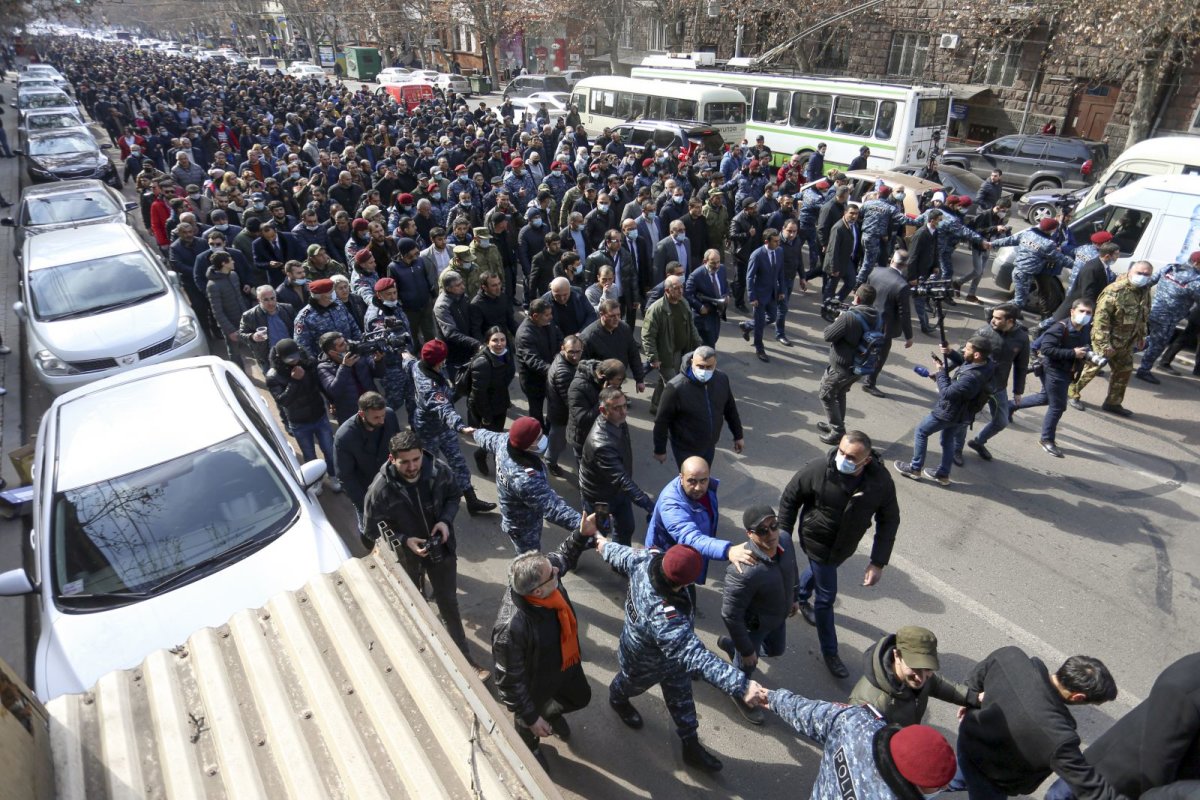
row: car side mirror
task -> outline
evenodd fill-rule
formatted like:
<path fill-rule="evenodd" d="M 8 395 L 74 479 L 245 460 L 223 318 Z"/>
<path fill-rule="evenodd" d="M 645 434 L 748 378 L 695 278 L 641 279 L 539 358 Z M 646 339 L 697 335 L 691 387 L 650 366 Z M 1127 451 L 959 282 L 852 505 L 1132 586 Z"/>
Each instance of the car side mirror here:
<path fill-rule="evenodd" d="M 301 465 L 300 472 L 301 481 L 305 489 L 310 489 L 317 485 L 327 473 L 327 466 L 324 460 L 319 459 L 306 462 Z"/>
<path fill-rule="evenodd" d="M 124 207 L 125 211 L 130 212 L 138 209 L 138 203 L 136 202 L 128 201 L 124 203 Z"/>
<path fill-rule="evenodd" d="M 178 289 L 182 288 L 179 275 L 175 270 L 168 270 L 167 274 L 169 282 L 171 283 L 174 288 Z"/>
<path fill-rule="evenodd" d="M 101 150 L 111 150 L 113 146 L 109 143 L 105 142 L 98 145 Z"/>
<path fill-rule="evenodd" d="M 17 301 L 12 306 L 14 313 L 20 320 L 25 321 L 27 317 L 26 309 L 23 302 Z"/>
<path fill-rule="evenodd" d="M 22 567 L 0 573 L 0 596 L 11 597 L 32 594 L 35 590 L 28 574 Z"/>
<path fill-rule="evenodd" d="M 7 227 L 16 227 L 16 223 L 14 219 L 10 217 L 6 217 L 0 220 L 0 225 Z"/>

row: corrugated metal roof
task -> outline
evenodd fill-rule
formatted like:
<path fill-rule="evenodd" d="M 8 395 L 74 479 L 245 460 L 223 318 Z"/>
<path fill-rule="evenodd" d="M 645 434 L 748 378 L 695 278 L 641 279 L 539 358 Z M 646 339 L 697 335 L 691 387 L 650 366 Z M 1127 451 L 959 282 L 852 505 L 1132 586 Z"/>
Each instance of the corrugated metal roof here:
<path fill-rule="evenodd" d="M 147 798 L 520 798 L 556 800 L 561 796 L 515 734 L 508 717 L 475 676 L 419 594 L 388 554 L 347 561 L 337 572 L 316 577 L 301 590 L 275 596 L 263 609 L 239 611 L 224 627 L 198 631 L 181 647 L 154 653 L 137 668 L 108 674 L 88 693 L 59 697 L 49 704 L 57 797 L 143 800 Z"/>

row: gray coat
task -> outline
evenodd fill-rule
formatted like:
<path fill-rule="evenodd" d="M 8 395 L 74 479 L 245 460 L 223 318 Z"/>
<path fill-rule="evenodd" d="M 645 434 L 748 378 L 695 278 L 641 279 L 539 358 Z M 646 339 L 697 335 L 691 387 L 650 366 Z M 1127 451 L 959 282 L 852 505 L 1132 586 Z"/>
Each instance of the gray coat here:
<path fill-rule="evenodd" d="M 225 336 L 239 331 L 242 316 L 247 308 L 245 296 L 242 292 L 240 281 L 235 271 L 225 274 L 211 266 L 206 274 L 207 282 L 206 293 L 214 317 Z"/>

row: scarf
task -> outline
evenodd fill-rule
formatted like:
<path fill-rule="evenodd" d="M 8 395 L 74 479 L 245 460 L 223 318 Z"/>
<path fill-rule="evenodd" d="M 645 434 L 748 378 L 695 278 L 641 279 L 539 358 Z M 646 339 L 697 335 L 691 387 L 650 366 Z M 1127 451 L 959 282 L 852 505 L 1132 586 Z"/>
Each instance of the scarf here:
<path fill-rule="evenodd" d="M 525 600 L 533 606 L 552 609 L 556 612 L 560 630 L 561 668 L 564 672 L 570 667 L 581 662 L 581 658 L 578 638 L 577 621 L 574 613 L 561 591 L 557 588 L 552 594 L 544 598 L 525 596 Z"/>

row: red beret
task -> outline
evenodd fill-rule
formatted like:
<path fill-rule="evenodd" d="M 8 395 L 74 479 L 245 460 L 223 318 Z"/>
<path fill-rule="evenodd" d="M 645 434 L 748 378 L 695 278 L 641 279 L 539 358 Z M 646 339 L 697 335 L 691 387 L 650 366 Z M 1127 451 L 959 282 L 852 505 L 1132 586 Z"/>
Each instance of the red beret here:
<path fill-rule="evenodd" d="M 1200 263 L 1200 251 L 1195 251 L 1190 254 L 1189 258 L 1189 262 Z"/>
<path fill-rule="evenodd" d="M 550 170 L 559 169 L 563 169 L 563 165 L 560 161 L 555 161 L 550 164 Z"/>
<path fill-rule="evenodd" d="M 1059 224 L 1057 220 L 1051 217 L 1044 217 L 1039 221 L 1038 226 L 1039 230 L 1046 232 L 1051 232 L 1057 229 Z"/>
<path fill-rule="evenodd" d="M 524 160 L 520 157 L 512 159 L 512 160 L 510 165 L 514 168 L 519 168 L 524 166 Z"/>
<path fill-rule="evenodd" d="M 460 164 L 454 168 L 454 172 L 466 172 L 467 168 L 465 164 Z"/>
<path fill-rule="evenodd" d="M 537 442 L 542 434 L 542 426 L 537 420 L 531 417 L 525 416 L 516 420 L 510 429 L 509 436 L 509 444 L 519 450 L 526 450 Z"/>
<path fill-rule="evenodd" d="M 885 197 L 889 196 L 893 192 L 890 186 L 884 185 L 879 188 L 878 193 L 880 197 Z"/>
<path fill-rule="evenodd" d="M 379 293 L 396 287 L 396 283 L 394 279 L 390 277 L 385 277 L 376 281 L 373 288 L 376 293 Z"/>
<path fill-rule="evenodd" d="M 701 575 L 704 565 L 704 558 L 698 551 L 686 545 L 677 544 L 668 549 L 662 560 L 662 568 L 664 576 L 674 585 L 685 586 L 694 583 Z"/>
<path fill-rule="evenodd" d="M 1112 241 L 1113 237 L 1112 234 L 1107 231 L 1100 231 L 1091 235 L 1090 239 L 1091 243 L 1098 246 Z"/>
<path fill-rule="evenodd" d="M 398 195 L 397 200 L 403 205 L 409 205 L 413 204 L 415 199 L 413 195 L 409 193 L 402 193 Z"/>
<path fill-rule="evenodd" d="M 951 194 L 945 197 L 944 203 L 947 205 L 961 205 L 962 199 L 963 197 Z"/>
<path fill-rule="evenodd" d="M 820 190 L 826 190 L 830 188 L 830 184 L 826 179 L 822 179 L 816 182 L 815 187 Z"/>
<path fill-rule="evenodd" d="M 955 753 L 940 732 L 928 726 L 919 724 L 905 727 L 895 733 L 891 738 L 888 745 L 892 760 L 901 776 L 914 785 L 923 789 L 944 787 L 956 774 L 957 767 Z"/>
<path fill-rule="evenodd" d="M 752 159 L 749 163 L 749 168 L 752 170 L 759 168 L 759 161 L 756 159 Z"/>
<path fill-rule="evenodd" d="M 358 232 L 366 231 L 369 227 L 369 221 L 360 217 L 354 219 L 351 226 L 353 231 Z"/>
<path fill-rule="evenodd" d="M 641 164 L 643 168 L 647 168 L 653 165 L 654 162 L 652 158 L 646 158 L 642 160 Z"/>
<path fill-rule="evenodd" d="M 365 247 L 357 251 L 354 256 L 355 264 L 364 264 L 369 259 L 373 259 L 373 253 L 369 248 Z"/>
<path fill-rule="evenodd" d="M 968 196 L 963 195 L 958 197 L 958 201 L 963 208 L 969 207 L 973 204 L 973 200 Z"/>
<path fill-rule="evenodd" d="M 442 340 L 436 339 L 431 339 L 424 344 L 421 349 L 421 359 L 431 366 L 436 366 L 445 361 L 448 355 L 448 349 L 446 344 Z"/>
<path fill-rule="evenodd" d="M 322 278 L 312 282 L 309 286 L 310 293 L 315 294 L 328 294 L 333 292 L 334 288 L 334 285 L 331 279 Z"/>
<path fill-rule="evenodd" d="M 431 192 L 440 190 L 440 184 L 436 181 L 431 181 L 426 187 L 427 191 Z"/>

